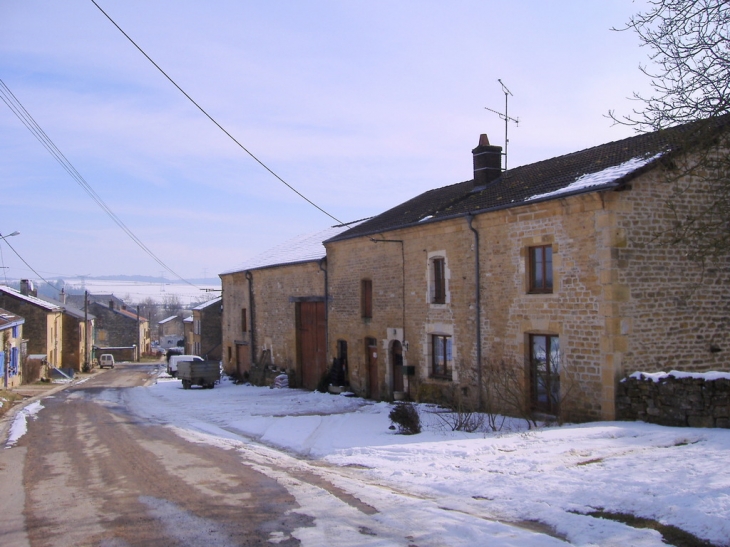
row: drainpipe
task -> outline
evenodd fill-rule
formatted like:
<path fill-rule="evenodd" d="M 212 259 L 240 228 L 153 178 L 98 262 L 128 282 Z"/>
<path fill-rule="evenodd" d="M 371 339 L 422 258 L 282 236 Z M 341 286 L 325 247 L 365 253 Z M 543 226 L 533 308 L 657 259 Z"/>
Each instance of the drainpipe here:
<path fill-rule="evenodd" d="M 327 264 L 327 258 L 323 257 L 319 262 L 319 268 L 324 274 L 324 291 L 325 313 L 325 322 L 326 328 L 325 333 L 326 363 L 328 363 L 330 347 L 329 346 L 329 328 L 328 317 L 329 313 L 328 306 L 328 271 L 326 266 Z"/>
<path fill-rule="evenodd" d="M 481 411 L 482 407 L 482 345 L 481 322 L 481 301 L 480 276 L 479 232 L 472 226 L 473 216 L 470 212 L 467 216 L 469 228 L 474 234 L 475 258 L 475 289 L 476 311 L 476 339 L 477 361 L 478 404 Z"/>
<path fill-rule="evenodd" d="M 250 346 L 251 366 L 253 367 L 255 360 L 255 307 L 254 302 L 253 279 L 252 271 L 246 271 L 245 276 L 248 281 L 249 295 L 250 330 L 250 340 L 249 342 Z"/>

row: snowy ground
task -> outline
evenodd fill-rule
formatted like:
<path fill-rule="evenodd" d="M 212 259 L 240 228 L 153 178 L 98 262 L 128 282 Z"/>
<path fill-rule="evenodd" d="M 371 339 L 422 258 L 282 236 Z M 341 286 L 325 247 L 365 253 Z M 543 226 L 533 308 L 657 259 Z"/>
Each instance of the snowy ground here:
<path fill-rule="evenodd" d="M 242 462 L 278 479 L 297 498 L 302 512 L 313 517 L 316 526 L 298 529 L 294 535 L 305 546 L 335 545 L 340 546 L 530 546 L 561 545 L 598 546 L 664 546 L 660 533 L 586 515 L 597 510 L 625 513 L 671 524 L 717 545 L 730 545 L 730 430 L 674 428 L 627 422 L 596 423 L 525 431 L 518 421 L 506 424 L 512 430 L 495 434 L 447 431 L 426 407 L 420 407 L 426 430 L 419 435 L 402 436 L 389 429 L 391 405 L 355 398 L 285 389 L 236 386 L 224 380 L 212 390 L 183 390 L 179 381 L 161 377 L 151 387 L 104 391 L 100 402 L 111 405 L 124 404 L 152 422 L 166 424 L 190 440 L 241 451 Z M 359 510 L 306 481 L 296 480 L 296 473 L 320 476 L 364 505 Z M 286 540 L 272 533 L 272 544 Z"/>

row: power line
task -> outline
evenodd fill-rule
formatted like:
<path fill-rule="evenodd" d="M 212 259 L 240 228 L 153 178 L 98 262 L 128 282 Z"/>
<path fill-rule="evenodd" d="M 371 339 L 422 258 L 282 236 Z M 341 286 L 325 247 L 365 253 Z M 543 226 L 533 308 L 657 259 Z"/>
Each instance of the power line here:
<path fill-rule="evenodd" d="M 2 241 L 4 241 L 25 265 L 43 281 L 48 285 L 58 291 L 54 286 L 39 274 L 36 270 L 31 267 L 28 263 L 14 248 L 7 240 L 7 238 L 3 238 Z M 6 283 L 7 285 L 7 278 Z"/>
<path fill-rule="evenodd" d="M 151 251 L 123 222 L 102 199 L 57 147 L 27 111 L 4 82 L 0 78 L 0 97 L 11 110 L 68 173 L 97 204 L 128 236 L 138 246 L 149 256 L 163 268 L 182 281 L 194 287 L 199 288 L 180 276 Z"/>
<path fill-rule="evenodd" d="M 204 109 L 194 100 L 163 70 L 100 6 L 99 6 L 95 0 L 90 0 L 102 13 L 153 65 L 164 76 L 194 105 L 212 122 L 232 140 L 238 146 L 267 171 L 292 191 L 318 210 L 334 220 L 338 223 L 343 225 L 343 222 L 319 206 L 289 184 L 244 146 L 223 127 Z"/>

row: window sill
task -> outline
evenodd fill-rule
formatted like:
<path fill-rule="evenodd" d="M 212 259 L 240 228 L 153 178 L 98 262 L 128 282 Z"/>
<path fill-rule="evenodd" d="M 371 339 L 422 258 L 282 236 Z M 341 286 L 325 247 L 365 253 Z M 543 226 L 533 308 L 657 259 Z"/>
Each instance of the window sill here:
<path fill-rule="evenodd" d="M 429 375 L 429 379 L 438 380 L 448 381 L 452 381 L 452 374 L 450 373 L 445 374 L 447 375 L 441 375 L 433 374 L 433 373 Z"/>

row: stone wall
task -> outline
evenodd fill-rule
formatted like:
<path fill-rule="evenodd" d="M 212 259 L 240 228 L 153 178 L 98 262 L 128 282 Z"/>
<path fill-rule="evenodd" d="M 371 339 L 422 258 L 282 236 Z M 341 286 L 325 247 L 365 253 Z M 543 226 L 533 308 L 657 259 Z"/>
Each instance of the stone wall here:
<path fill-rule="evenodd" d="M 617 398 L 617 419 L 622 420 L 637 420 L 669 426 L 690 427 L 713 427 L 730 428 L 730 378 L 705 379 L 702 375 L 688 376 L 679 374 L 675 376 L 670 374 L 656 380 L 637 374 L 623 380 L 619 384 Z"/>
<path fill-rule="evenodd" d="M 249 301 L 249 290 L 244 271 L 221 275 L 223 290 L 222 336 L 224 371 L 229 374 L 236 373 L 236 345 L 246 344 L 244 351 L 250 351 L 249 343 L 253 342 L 255 352 L 251 372 L 256 366 L 256 361 L 261 360 L 263 355 L 278 370 L 295 371 L 296 379 L 301 381 L 297 352 L 296 309 L 296 299 L 313 298 L 324 298 L 325 272 L 321 270 L 319 261 L 309 262 L 252 270 L 254 301 L 252 307 Z M 247 323 L 245 332 L 242 323 L 242 309 L 246 309 Z"/>

